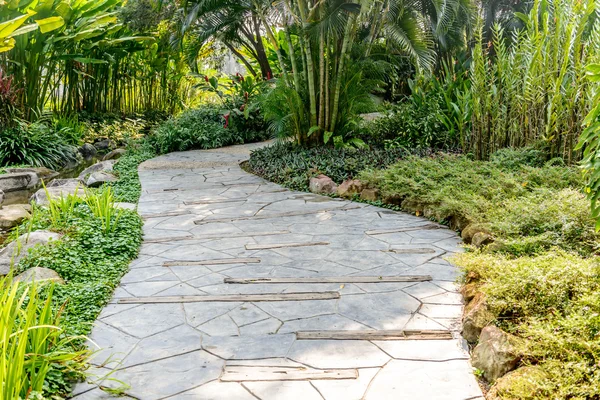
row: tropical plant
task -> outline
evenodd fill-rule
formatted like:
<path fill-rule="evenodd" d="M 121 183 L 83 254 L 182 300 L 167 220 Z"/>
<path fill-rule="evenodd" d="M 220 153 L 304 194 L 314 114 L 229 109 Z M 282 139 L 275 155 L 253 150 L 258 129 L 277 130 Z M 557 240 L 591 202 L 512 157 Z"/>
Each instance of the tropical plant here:
<path fill-rule="evenodd" d="M 0 399 L 27 399 L 41 396 L 47 386 L 46 379 L 53 370 L 80 374 L 91 353 L 86 349 L 75 350 L 73 342 L 82 338 L 66 335 L 61 326 L 61 309 L 57 313 L 53 307 L 53 290 L 52 285 L 44 290 L 35 284 L 23 285 L 12 282 L 12 276 L 0 278 Z"/>
<path fill-rule="evenodd" d="M 580 157 L 574 149 L 582 129 L 582 123 L 591 106 L 592 90 L 585 78 L 585 64 L 597 58 L 600 44 L 597 28 L 591 29 L 592 23 L 597 25 L 596 18 L 597 6 L 595 0 L 553 2 L 551 7 L 547 1 L 535 0 L 529 15 L 517 14 L 526 28 L 515 32 L 511 44 L 505 39 L 504 28 L 496 24 L 493 47 L 484 41 L 481 26 L 477 31 L 477 42 L 473 50 L 471 71 L 472 115 L 472 131 L 465 150 L 480 159 L 484 159 L 501 147 L 520 147 L 544 141 L 552 158 L 560 155 L 570 164 Z M 495 55 L 489 53 L 492 47 Z"/>
<path fill-rule="evenodd" d="M 34 123 L 18 122 L 15 126 L 0 130 L 0 166 L 5 166 L 15 164 L 19 164 L 39 167 L 42 166 L 54 169 L 59 169 L 68 163 L 77 160 L 78 155 L 77 148 L 68 143 L 62 131 L 56 131 L 42 123 Z"/>

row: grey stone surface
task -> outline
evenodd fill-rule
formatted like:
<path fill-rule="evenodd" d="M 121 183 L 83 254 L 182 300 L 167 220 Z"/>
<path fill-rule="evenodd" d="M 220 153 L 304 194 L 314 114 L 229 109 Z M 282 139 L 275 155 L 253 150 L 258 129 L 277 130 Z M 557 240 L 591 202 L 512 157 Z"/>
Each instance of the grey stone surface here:
<path fill-rule="evenodd" d="M 54 282 L 58 284 L 64 284 L 64 281 L 56 271 L 47 268 L 41 267 L 34 267 L 27 270 L 16 276 L 13 280 L 14 282 L 31 283 L 33 282 L 50 281 Z"/>
<path fill-rule="evenodd" d="M 30 214 L 28 210 L 22 205 L 7 205 L 0 208 L 0 229 L 4 230 L 8 230 L 13 228 L 22 223 L 25 219 L 29 218 Z"/>
<path fill-rule="evenodd" d="M 16 191 L 24 190 L 35 187 L 38 183 L 39 179 L 38 175 L 34 172 L 28 171 L 22 172 L 17 172 L 2 174 L 0 176 L 0 190 L 7 193 L 9 192 Z"/>
<path fill-rule="evenodd" d="M 11 266 L 16 265 L 28 254 L 29 250 L 38 245 L 45 245 L 53 241 L 59 240 L 62 235 L 53 232 L 45 231 L 36 231 L 24 234 L 14 241 L 10 243 L 5 247 L 0 250 L 0 275 L 5 275 L 10 272 Z"/>
<path fill-rule="evenodd" d="M 237 164 L 248 158 L 249 152 L 263 143 L 212 150 L 168 154 L 143 163 L 139 168 L 142 190 L 138 210 L 145 218 L 142 252 L 113 295 L 113 300 L 102 312 L 91 336 L 104 349 L 98 353 L 98 360 L 114 355 L 106 371 L 115 370 L 111 377 L 130 385 L 125 394 L 140 399 L 273 400 L 438 399 L 464 400 L 481 396 L 460 340 L 438 341 L 390 341 L 296 340 L 295 332 L 317 330 L 418 329 L 438 329 L 458 332 L 462 306 L 454 281 L 459 272 L 443 258 L 445 254 L 460 251 L 458 237 L 448 229 L 418 229 L 432 222 L 406 214 L 313 194 L 290 191 L 243 172 Z M 221 382 L 219 378 L 224 365 L 358 369 L 358 379 L 345 380 Z M 118 299 L 139 296 L 184 296 L 297 293 L 339 292 L 341 299 L 268 302 L 211 302 L 148 304 L 118 304 Z M 225 278 L 282 277 L 384 276 L 432 274 L 433 282 L 346 284 L 342 283 L 224 284 Z M 197 261 L 257 257 L 260 263 L 163 266 L 166 261 Z M 300 243 L 324 241 L 326 246 L 247 250 L 246 244 Z M 106 396 L 93 386 L 80 386 L 78 396 Z M 369 235 L 366 230 L 412 228 L 405 232 Z M 391 249 L 432 249 L 416 254 Z M 112 387 L 107 379 L 101 384 Z"/>

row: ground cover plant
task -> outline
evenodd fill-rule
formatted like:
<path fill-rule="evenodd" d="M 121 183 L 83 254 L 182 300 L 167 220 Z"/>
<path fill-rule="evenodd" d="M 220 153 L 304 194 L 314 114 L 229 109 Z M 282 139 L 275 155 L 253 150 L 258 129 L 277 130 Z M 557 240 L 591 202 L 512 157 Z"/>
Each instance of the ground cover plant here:
<path fill-rule="evenodd" d="M 338 183 L 357 176 L 360 171 L 370 168 L 384 168 L 407 155 L 406 151 L 400 148 L 387 150 L 383 149 L 364 149 L 327 147 L 299 148 L 290 143 L 279 143 L 253 152 L 246 166 L 248 170 L 266 179 L 283 185 L 292 189 L 307 190 L 310 177 L 324 173 Z"/>

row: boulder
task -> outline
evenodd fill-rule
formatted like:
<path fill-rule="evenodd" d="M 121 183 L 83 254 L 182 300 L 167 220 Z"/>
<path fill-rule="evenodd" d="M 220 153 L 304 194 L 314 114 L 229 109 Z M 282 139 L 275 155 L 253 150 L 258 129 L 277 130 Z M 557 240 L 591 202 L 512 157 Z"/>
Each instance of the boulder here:
<path fill-rule="evenodd" d="M 470 244 L 472 243 L 472 240 L 474 236 L 478 233 L 484 233 L 489 234 L 489 232 L 486 228 L 479 224 L 473 223 L 471 224 L 470 224 L 462 230 L 461 235 L 462 238 L 465 243 Z"/>
<path fill-rule="evenodd" d="M 316 177 L 311 178 L 309 184 L 309 188 L 311 192 L 319 194 L 321 193 L 330 194 L 336 193 L 338 187 L 334 181 L 330 178 L 326 176 L 321 174 Z"/>
<path fill-rule="evenodd" d="M 119 148 L 111 151 L 103 157 L 103 161 L 112 160 L 114 160 L 118 159 L 127 152 L 127 150 L 123 148 Z"/>
<path fill-rule="evenodd" d="M 97 142 L 92 145 L 95 147 L 97 151 L 106 151 L 115 148 L 115 144 L 112 140 L 108 139 L 104 139 Z"/>
<path fill-rule="evenodd" d="M 374 189 L 366 188 L 361 191 L 360 197 L 362 200 L 369 201 L 376 201 L 379 199 L 379 195 L 380 191 L 378 189 Z"/>
<path fill-rule="evenodd" d="M 464 300 L 468 303 L 469 302 L 475 297 L 478 292 L 478 287 L 476 283 L 468 283 L 461 287 L 460 291 L 463 296 Z"/>
<path fill-rule="evenodd" d="M 116 176 L 110 173 L 102 171 L 98 171 L 91 174 L 87 176 L 86 180 L 84 182 L 85 185 L 89 187 L 98 187 L 108 182 L 114 182 L 118 180 Z"/>
<path fill-rule="evenodd" d="M 0 208 L 0 230 L 8 230 L 18 225 L 26 219 L 30 217 L 29 211 L 22 205 L 8 205 Z"/>
<path fill-rule="evenodd" d="M 494 326 L 486 326 L 481 332 L 478 343 L 472 353 L 472 365 L 476 368 L 483 371 L 483 375 L 488 381 L 493 382 L 513 369 L 517 366 L 520 359 L 515 346 L 516 338 L 506 333 L 500 329 Z"/>
<path fill-rule="evenodd" d="M 364 186 L 360 180 L 347 180 L 337 187 L 337 194 L 341 197 L 347 198 L 351 198 L 355 195 L 361 193 L 364 188 Z"/>
<path fill-rule="evenodd" d="M 38 190 L 31 198 L 31 200 L 42 206 L 47 206 L 49 203 L 48 195 L 52 198 L 56 198 L 65 197 L 69 195 L 85 196 L 85 186 L 77 179 L 54 179 L 45 189 L 43 188 Z"/>
<path fill-rule="evenodd" d="M 471 244 L 479 248 L 490 244 L 494 241 L 492 236 L 490 234 L 482 232 L 479 232 L 474 235 L 472 239 Z"/>
<path fill-rule="evenodd" d="M 48 168 L 44 167 L 37 167 L 33 168 L 25 167 L 23 168 L 10 168 L 6 169 L 7 172 L 12 173 L 25 173 L 29 172 L 34 173 L 38 176 L 38 178 L 48 182 L 56 177 L 60 174 L 58 172 Z"/>
<path fill-rule="evenodd" d="M 84 143 L 79 149 L 79 153 L 84 157 L 82 158 L 88 159 L 88 160 L 92 158 L 97 154 L 98 150 L 92 145 L 88 143 Z"/>
<path fill-rule="evenodd" d="M 86 182 L 88 177 L 95 172 L 112 172 L 115 164 L 117 160 L 108 160 L 106 161 L 102 161 L 94 164 L 84 170 L 79 174 L 78 179 L 82 182 Z"/>
<path fill-rule="evenodd" d="M 10 243 L 4 248 L 0 250 L 0 276 L 7 275 L 10 271 L 12 265 L 17 265 L 23 257 L 27 255 L 29 250 L 37 245 L 43 245 L 55 240 L 58 240 L 63 236 L 57 233 L 46 231 L 35 231 L 30 233 L 21 235 L 18 239 Z"/>
<path fill-rule="evenodd" d="M 8 173 L 0 175 L 0 189 L 4 192 L 20 191 L 32 188 L 39 184 L 39 179 L 37 174 L 33 172 L 17 172 L 15 173 Z"/>
<path fill-rule="evenodd" d="M 2 204 L 4 200 L 4 193 L 1 189 L 0 192 L 0 209 L 2 209 Z"/>
<path fill-rule="evenodd" d="M 35 282 L 50 281 L 55 282 L 59 284 L 64 284 L 64 281 L 56 271 L 47 268 L 39 267 L 33 267 L 16 276 L 13 280 L 13 282 L 30 283 Z"/>
<path fill-rule="evenodd" d="M 489 309 L 484 294 L 480 292 L 473 299 L 465 308 L 463 319 L 463 328 L 462 335 L 469 343 L 476 343 L 483 328 L 489 325 L 495 318 Z"/>

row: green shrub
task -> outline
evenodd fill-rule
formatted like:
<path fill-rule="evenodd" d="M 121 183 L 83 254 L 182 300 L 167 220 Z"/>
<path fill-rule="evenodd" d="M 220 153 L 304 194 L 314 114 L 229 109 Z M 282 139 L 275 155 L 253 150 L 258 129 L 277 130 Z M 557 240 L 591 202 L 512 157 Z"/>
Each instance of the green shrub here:
<path fill-rule="evenodd" d="M 369 143 L 378 144 L 384 143 L 387 148 L 401 148 L 408 149 L 419 148 L 423 149 L 427 148 L 446 149 L 457 147 L 441 120 L 441 108 L 437 99 L 427 99 L 424 105 L 418 105 L 413 102 L 407 102 L 396 105 L 383 117 L 374 120 L 363 126 L 361 138 Z"/>
<path fill-rule="evenodd" d="M 215 107 L 204 106 L 204 107 L 185 111 L 177 117 L 169 119 L 158 127 L 149 138 L 158 153 L 166 153 L 176 151 L 183 151 L 193 149 L 210 149 L 243 142 L 243 138 L 239 132 L 233 128 L 225 128 L 225 119 L 219 109 Z"/>
<path fill-rule="evenodd" d="M 393 149 L 389 150 L 377 149 L 334 148 L 324 146 L 313 148 L 303 148 L 290 143 L 279 143 L 274 145 L 257 150 L 253 152 L 248 163 L 248 168 L 254 173 L 271 181 L 282 184 L 293 189 L 307 190 L 310 177 L 320 174 L 325 174 L 338 183 L 355 177 L 364 169 L 373 169 L 384 168 L 400 159 L 408 153 L 401 149 Z"/>
<path fill-rule="evenodd" d="M 54 169 L 59 169 L 69 162 L 77 160 L 78 155 L 77 148 L 68 143 L 61 131 L 56 131 L 41 123 L 20 123 L 17 126 L 0 130 L 0 166 L 6 166 L 16 164 L 21 164 L 39 167 L 42 166 Z"/>

